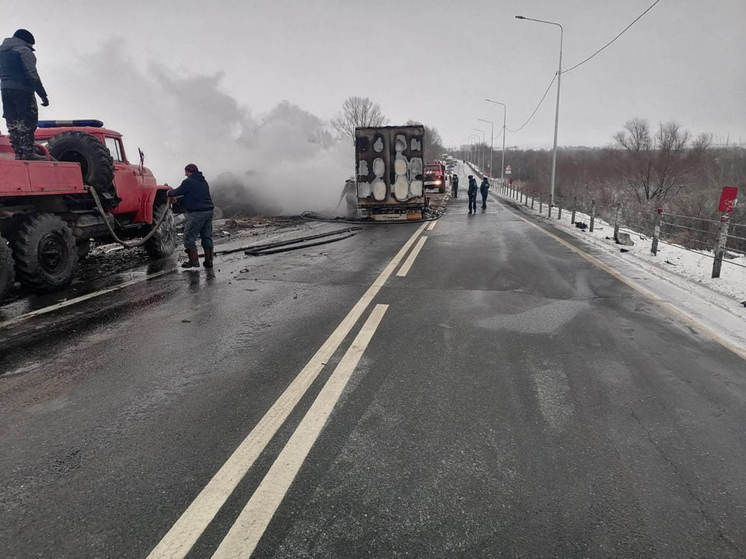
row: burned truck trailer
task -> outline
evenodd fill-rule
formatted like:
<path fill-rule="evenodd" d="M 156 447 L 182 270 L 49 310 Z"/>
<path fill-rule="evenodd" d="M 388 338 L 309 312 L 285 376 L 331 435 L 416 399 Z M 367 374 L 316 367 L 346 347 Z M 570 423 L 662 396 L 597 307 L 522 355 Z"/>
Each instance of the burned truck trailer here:
<path fill-rule="evenodd" d="M 358 210 L 361 216 L 379 220 L 396 220 L 421 219 L 426 205 L 423 184 L 423 153 L 424 127 L 420 124 L 406 126 L 366 127 L 355 128 L 356 177 Z"/>

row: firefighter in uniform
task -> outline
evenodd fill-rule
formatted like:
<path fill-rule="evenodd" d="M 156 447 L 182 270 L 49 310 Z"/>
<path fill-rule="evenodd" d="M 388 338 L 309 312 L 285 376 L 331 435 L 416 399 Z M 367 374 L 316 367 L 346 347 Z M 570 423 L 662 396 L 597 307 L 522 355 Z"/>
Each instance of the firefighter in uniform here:
<path fill-rule="evenodd" d="M 11 144 L 16 154 L 16 159 L 29 160 L 46 158 L 34 153 L 34 135 L 38 122 L 38 109 L 35 97 L 35 93 L 40 97 L 42 106 L 49 106 L 47 95 L 36 69 L 36 58 L 33 47 L 35 40 L 33 36 L 28 30 L 18 29 L 11 38 L 6 38 L 0 46 L 0 88 L 2 99 L 3 113 L 8 129 Z"/>
<path fill-rule="evenodd" d="M 487 177 L 484 177 L 480 186 L 480 192 L 482 200 L 482 209 L 486 209 L 486 203 L 489 189 L 490 185 Z"/>
<path fill-rule="evenodd" d="M 476 180 L 473 175 L 468 175 L 468 194 L 469 214 L 476 213 L 476 200 L 478 188 Z"/>

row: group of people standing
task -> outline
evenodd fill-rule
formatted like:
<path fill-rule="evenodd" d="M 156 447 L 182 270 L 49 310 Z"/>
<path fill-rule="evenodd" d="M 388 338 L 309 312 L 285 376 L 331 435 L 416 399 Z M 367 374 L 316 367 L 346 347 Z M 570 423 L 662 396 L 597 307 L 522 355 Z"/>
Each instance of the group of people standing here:
<path fill-rule="evenodd" d="M 477 196 L 477 192 L 481 193 L 482 203 L 482 209 L 486 209 L 486 203 L 490 185 L 489 181 L 487 177 L 483 177 L 481 184 L 477 186 L 477 179 L 472 175 L 468 175 L 468 187 L 467 191 L 469 203 L 469 214 L 476 213 Z M 459 182 L 458 175 L 454 174 L 451 179 L 451 183 L 452 189 L 451 194 L 453 198 L 457 198 L 458 194 L 458 188 Z"/>
<path fill-rule="evenodd" d="M 482 205 L 482 209 L 486 209 L 486 203 L 490 185 L 489 180 L 484 176 L 481 183 L 478 186 L 476 178 L 472 175 L 468 175 L 468 181 L 469 185 L 467 190 L 469 206 L 469 214 L 476 213 L 477 197 L 477 192 L 481 193 Z"/>

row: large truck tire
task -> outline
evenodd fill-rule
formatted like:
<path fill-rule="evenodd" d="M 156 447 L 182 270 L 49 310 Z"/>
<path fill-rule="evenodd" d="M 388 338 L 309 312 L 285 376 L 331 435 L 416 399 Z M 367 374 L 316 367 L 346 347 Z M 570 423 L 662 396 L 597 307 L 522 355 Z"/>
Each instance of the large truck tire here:
<path fill-rule="evenodd" d="M 12 256 L 12 252 L 5 239 L 0 235 L 0 300 L 2 300 L 9 290 L 13 287 L 14 281 L 14 268 Z"/>
<path fill-rule="evenodd" d="M 168 212 L 158 229 L 151 238 L 147 240 L 144 246 L 151 259 L 158 259 L 170 256 L 174 251 L 176 247 L 176 236 L 173 213 L 167 202 L 160 202 L 155 204 L 153 215 L 154 224 L 158 221 L 162 215 L 163 211 Z"/>
<path fill-rule="evenodd" d="M 79 131 L 67 131 L 52 137 L 49 141 L 47 148 L 51 156 L 58 161 L 75 162 L 80 164 L 84 184 L 93 186 L 99 195 L 105 209 L 112 209 L 120 202 L 113 182 L 114 178 L 114 164 L 113 159 L 107 147 L 93 135 Z"/>
<path fill-rule="evenodd" d="M 28 215 L 14 235 L 12 245 L 16 276 L 21 283 L 38 292 L 49 292 L 66 286 L 71 282 L 77 262 L 77 249 L 75 240 L 69 227 L 61 218 L 52 214 L 40 213 Z"/>

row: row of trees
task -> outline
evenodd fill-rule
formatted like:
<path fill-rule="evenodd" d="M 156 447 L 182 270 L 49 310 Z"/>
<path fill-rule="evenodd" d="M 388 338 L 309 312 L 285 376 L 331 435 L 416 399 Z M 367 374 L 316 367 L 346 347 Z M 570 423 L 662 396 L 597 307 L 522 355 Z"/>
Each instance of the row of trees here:
<path fill-rule="evenodd" d="M 661 123 L 654 128 L 645 120 L 637 118 L 627 122 L 613 138 L 613 145 L 601 148 L 565 148 L 560 150 L 557 161 L 556 191 L 557 203 L 568 207 L 575 198 L 580 209 L 588 210 L 593 199 L 602 214 L 609 213 L 619 204 L 626 223 L 646 231 L 650 229 L 656 208 L 662 208 L 671 213 L 718 220 L 717 204 L 723 186 L 737 186 L 743 194 L 746 187 L 746 149 L 739 146 L 714 147 L 710 135 L 702 134 L 695 137 L 675 122 Z M 506 165 L 511 165 L 513 181 L 532 195 L 548 197 L 552 153 L 548 150 L 513 150 L 506 152 Z M 746 224 L 746 202 L 732 214 L 731 222 Z M 494 155 L 497 162 L 500 155 L 498 150 Z M 489 158 L 489 146 L 483 146 L 486 150 Z"/>

